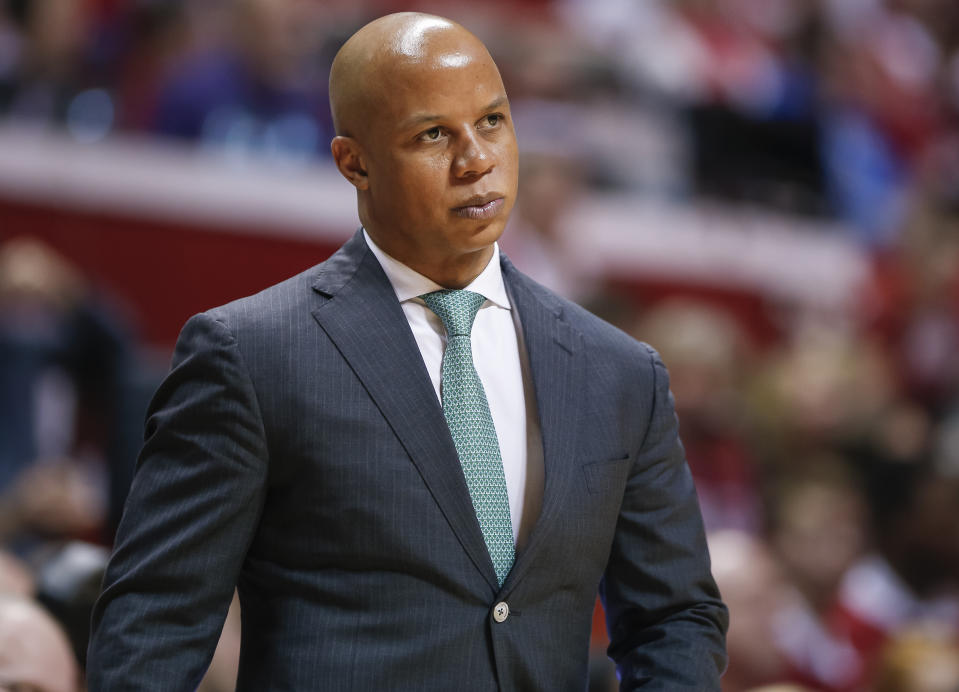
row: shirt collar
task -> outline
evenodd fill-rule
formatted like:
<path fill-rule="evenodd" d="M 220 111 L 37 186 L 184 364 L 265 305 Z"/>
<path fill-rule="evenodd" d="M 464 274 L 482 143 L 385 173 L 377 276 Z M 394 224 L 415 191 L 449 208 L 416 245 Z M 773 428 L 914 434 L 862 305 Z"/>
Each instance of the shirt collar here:
<path fill-rule="evenodd" d="M 365 241 L 379 262 L 401 303 L 414 299 L 423 294 L 444 289 L 443 287 L 385 253 L 372 239 L 364 228 L 363 233 Z M 498 243 L 494 243 L 492 256 L 486 267 L 465 289 L 482 295 L 497 306 L 507 309 L 511 309 L 502 276 Z"/>

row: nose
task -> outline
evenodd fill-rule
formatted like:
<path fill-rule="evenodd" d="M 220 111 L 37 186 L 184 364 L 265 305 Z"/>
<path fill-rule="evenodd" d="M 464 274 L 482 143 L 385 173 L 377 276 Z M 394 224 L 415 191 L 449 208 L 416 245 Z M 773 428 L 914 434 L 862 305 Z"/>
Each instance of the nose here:
<path fill-rule="evenodd" d="M 453 161 L 452 172 L 456 178 L 471 179 L 483 176 L 491 170 L 495 164 L 491 149 L 491 144 L 487 142 L 471 127 L 462 137 L 460 146 Z"/>

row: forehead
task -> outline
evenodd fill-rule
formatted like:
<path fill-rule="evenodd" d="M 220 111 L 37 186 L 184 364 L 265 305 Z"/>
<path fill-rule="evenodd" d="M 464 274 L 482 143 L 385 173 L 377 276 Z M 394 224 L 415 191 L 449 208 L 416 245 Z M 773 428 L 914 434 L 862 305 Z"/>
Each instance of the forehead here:
<path fill-rule="evenodd" d="M 372 102 L 382 105 L 375 113 L 387 117 L 386 127 L 394 127 L 411 118 L 424 115 L 443 117 L 467 116 L 479 111 L 493 101 L 506 95 L 498 69 L 484 47 L 476 41 L 445 41 L 440 45 L 434 45 L 413 55 L 393 53 L 384 59 L 375 79 L 370 82 Z"/>

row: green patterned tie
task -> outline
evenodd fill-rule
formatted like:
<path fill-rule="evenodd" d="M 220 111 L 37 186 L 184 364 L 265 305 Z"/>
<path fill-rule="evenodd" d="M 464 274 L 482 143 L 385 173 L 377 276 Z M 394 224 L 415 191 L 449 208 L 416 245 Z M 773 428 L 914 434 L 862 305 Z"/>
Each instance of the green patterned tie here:
<path fill-rule="evenodd" d="M 442 363 L 442 406 L 463 470 L 472 501 L 500 586 L 511 569 L 514 559 L 513 535 L 505 476 L 497 436 L 485 391 L 473 364 L 470 332 L 476 315 L 485 298 L 477 293 L 464 290 L 442 290 L 419 296 L 442 321 L 447 331 L 447 343 Z"/>

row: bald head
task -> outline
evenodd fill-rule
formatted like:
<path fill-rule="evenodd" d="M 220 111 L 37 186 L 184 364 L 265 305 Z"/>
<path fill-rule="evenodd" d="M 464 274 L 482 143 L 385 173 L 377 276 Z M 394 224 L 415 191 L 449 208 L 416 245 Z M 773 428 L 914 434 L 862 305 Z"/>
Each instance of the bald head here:
<path fill-rule="evenodd" d="M 359 137 L 369 124 L 372 115 L 382 113 L 384 106 L 388 106 L 390 93 L 405 89 L 408 76 L 425 73 L 443 67 L 455 67 L 478 59 L 493 62 L 484 45 L 469 31 L 455 22 L 435 15 L 413 12 L 401 12 L 379 18 L 362 27 L 339 50 L 332 64 L 329 87 L 330 101 L 336 135 Z"/>
<path fill-rule="evenodd" d="M 37 689 L 46 692 L 76 692 L 78 677 L 77 663 L 68 639 L 60 626 L 47 612 L 34 602 L 28 599 L 0 594 L 0 681 L 18 683 L 27 689 Z"/>

